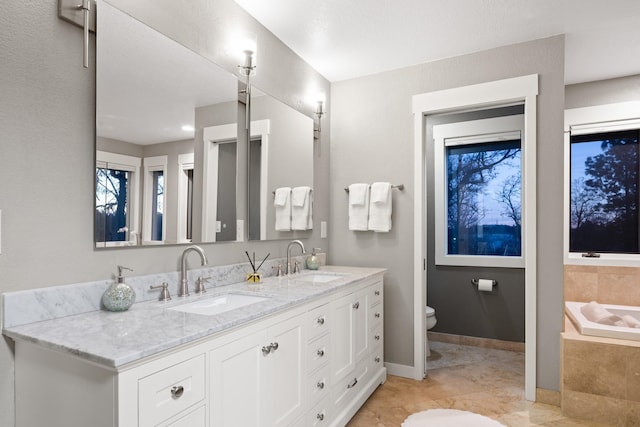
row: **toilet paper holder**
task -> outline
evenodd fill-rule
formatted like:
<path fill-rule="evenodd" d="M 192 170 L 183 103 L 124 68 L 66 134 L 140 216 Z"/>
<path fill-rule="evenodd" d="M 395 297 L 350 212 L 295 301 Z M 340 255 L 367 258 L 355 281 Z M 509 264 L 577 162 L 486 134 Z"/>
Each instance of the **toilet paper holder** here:
<path fill-rule="evenodd" d="M 477 287 L 479 284 L 479 280 L 481 279 L 471 279 L 471 283 L 472 285 Z M 492 287 L 496 287 L 498 284 L 499 283 L 495 280 L 491 280 L 492 286 Z"/>

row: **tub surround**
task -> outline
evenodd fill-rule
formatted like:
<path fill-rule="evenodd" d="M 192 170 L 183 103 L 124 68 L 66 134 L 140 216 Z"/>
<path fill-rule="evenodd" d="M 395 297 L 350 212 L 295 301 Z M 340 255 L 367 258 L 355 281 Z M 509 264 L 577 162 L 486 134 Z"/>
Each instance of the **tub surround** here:
<path fill-rule="evenodd" d="M 143 358 L 226 330 L 278 312 L 339 290 L 359 280 L 383 274 L 386 269 L 330 266 L 322 266 L 319 271 L 341 273 L 335 280 L 322 283 L 313 283 L 303 280 L 308 271 L 289 277 L 271 277 L 264 279 L 258 289 L 252 288 L 245 281 L 210 288 L 205 295 L 185 298 L 174 297 L 169 303 L 155 300 L 135 303 L 128 311 L 117 313 L 98 310 L 14 326 L 5 325 L 3 332 L 7 337 L 28 341 L 61 352 L 74 355 L 110 368 L 117 368 Z M 268 300 L 260 302 L 214 316 L 205 316 L 177 311 L 169 309 L 178 305 L 222 295 L 228 293 L 236 293 L 268 297 Z M 5 294 L 5 306 L 12 301 L 11 294 Z"/>
<path fill-rule="evenodd" d="M 582 335 L 566 314 L 561 335 L 561 406 L 563 415 L 603 423 L 609 425 L 640 425 L 640 341 L 607 337 Z M 616 305 L 640 306 L 640 293 L 637 288 L 640 278 L 640 268 L 627 267 L 570 265 L 564 265 L 564 301 L 588 303 L 593 300 L 601 304 Z"/>
<path fill-rule="evenodd" d="M 565 316 L 564 330 L 562 334 L 561 405 L 563 415 L 603 423 L 607 425 L 640 425 L 640 346 L 640 342 L 613 338 L 595 337 L 581 335 L 570 320 Z"/>

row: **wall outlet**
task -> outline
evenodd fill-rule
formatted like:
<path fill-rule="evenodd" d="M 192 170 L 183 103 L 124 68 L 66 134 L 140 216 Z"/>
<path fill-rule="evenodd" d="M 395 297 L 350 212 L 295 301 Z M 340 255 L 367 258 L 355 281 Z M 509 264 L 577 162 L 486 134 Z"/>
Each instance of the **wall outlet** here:
<path fill-rule="evenodd" d="M 321 221 L 321 238 L 327 238 L 327 222 L 325 221 Z"/>
<path fill-rule="evenodd" d="M 216 221 L 216 232 L 219 233 L 222 231 L 222 222 L 220 221 Z"/>

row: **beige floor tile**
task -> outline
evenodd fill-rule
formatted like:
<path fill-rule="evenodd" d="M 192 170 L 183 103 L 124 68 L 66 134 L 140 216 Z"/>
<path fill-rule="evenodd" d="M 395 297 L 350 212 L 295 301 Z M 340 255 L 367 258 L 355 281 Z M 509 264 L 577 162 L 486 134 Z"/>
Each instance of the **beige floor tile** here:
<path fill-rule="evenodd" d="M 428 409 L 441 408 L 451 408 L 471 411 L 494 419 L 509 427 L 531 427 L 535 426 L 556 427 L 602 427 L 598 423 L 568 418 L 563 416 L 559 407 L 540 403 L 529 402 L 524 397 L 524 353 L 473 347 L 439 342 L 432 347 L 433 356 L 428 366 L 439 366 L 428 370 L 428 377 L 421 381 L 393 376 L 389 376 L 386 383 L 379 387 L 349 423 L 346 427 L 399 427 L 410 414 Z"/>

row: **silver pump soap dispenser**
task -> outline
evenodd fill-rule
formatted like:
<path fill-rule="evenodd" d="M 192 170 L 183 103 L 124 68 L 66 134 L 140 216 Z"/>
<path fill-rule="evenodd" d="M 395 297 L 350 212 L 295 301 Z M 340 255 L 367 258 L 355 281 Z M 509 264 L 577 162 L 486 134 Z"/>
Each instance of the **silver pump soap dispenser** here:
<path fill-rule="evenodd" d="M 124 282 L 122 269 L 133 271 L 132 269 L 118 265 L 118 273 L 117 280 L 108 287 L 102 297 L 102 302 L 105 308 L 110 311 L 119 312 L 128 310 L 135 301 L 135 292 L 133 288 Z"/>
<path fill-rule="evenodd" d="M 316 251 L 320 251 L 322 249 L 320 248 L 313 248 L 312 251 L 311 255 L 306 259 L 306 265 L 308 269 L 313 270 L 318 270 L 318 269 L 320 265 L 320 261 L 316 255 Z"/>

